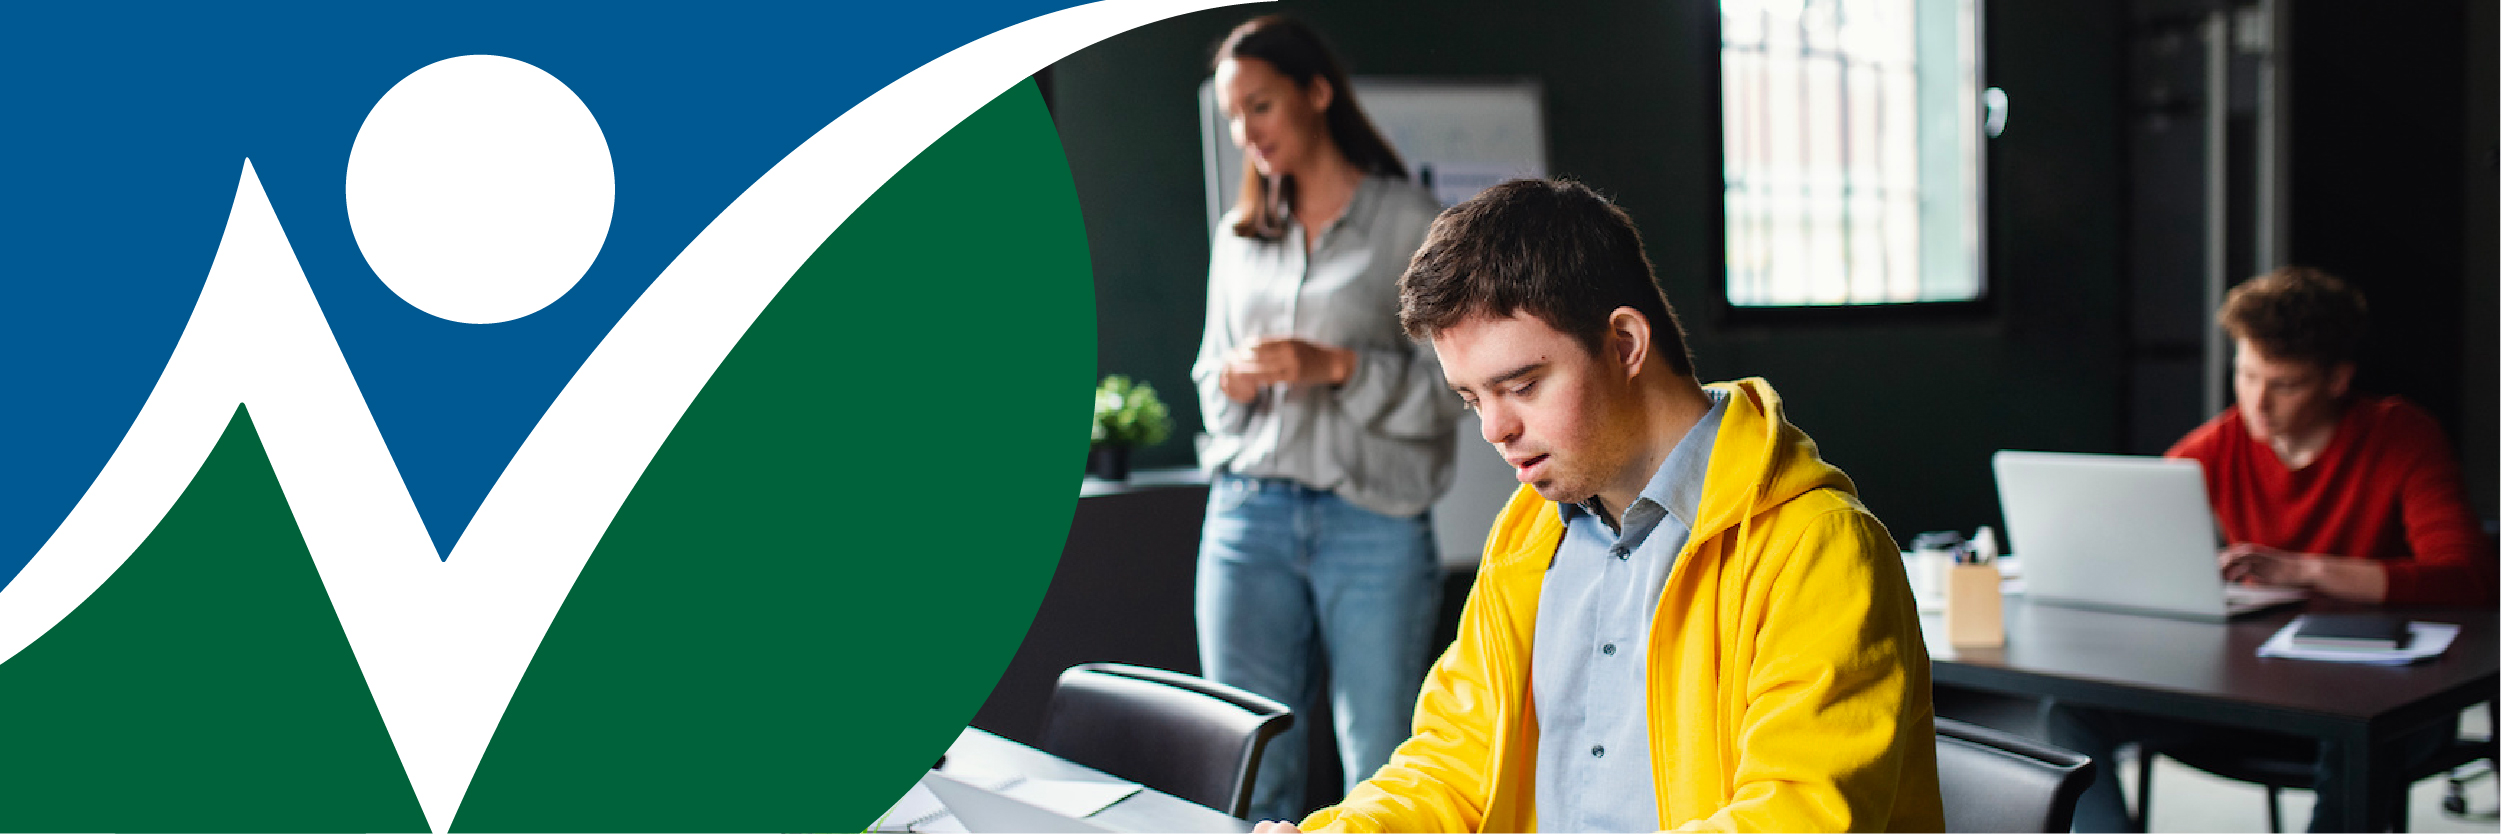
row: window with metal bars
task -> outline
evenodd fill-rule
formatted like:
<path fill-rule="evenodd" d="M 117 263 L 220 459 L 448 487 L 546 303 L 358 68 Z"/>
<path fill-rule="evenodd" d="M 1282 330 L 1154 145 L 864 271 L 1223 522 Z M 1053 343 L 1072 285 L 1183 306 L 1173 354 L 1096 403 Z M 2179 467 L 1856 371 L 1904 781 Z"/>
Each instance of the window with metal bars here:
<path fill-rule="evenodd" d="M 1979 88 L 1979 0 L 1721 0 L 1721 61 L 1727 303 L 1734 307 L 1848 306 L 1973 301 L 1983 295 L 1981 216 L 1982 93 Z"/>

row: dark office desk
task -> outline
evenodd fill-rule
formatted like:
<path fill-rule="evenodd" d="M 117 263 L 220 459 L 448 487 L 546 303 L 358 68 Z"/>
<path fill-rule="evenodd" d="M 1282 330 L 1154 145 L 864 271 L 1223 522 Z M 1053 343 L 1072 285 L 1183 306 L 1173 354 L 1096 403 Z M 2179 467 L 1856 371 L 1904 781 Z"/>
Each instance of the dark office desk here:
<path fill-rule="evenodd" d="M 942 773 L 1017 773 L 1035 779 L 1113 782 L 1126 781 L 976 728 L 967 728 L 948 749 Z M 1120 832 L 1247 832 L 1253 823 L 1150 788 L 1144 788 L 1085 819 L 1089 822 Z"/>
<path fill-rule="evenodd" d="M 2256 657 L 2257 648 L 2303 609 L 2298 607 L 2225 624 L 2199 622 L 2026 604 L 2019 596 L 2006 599 L 2007 640 L 2004 648 L 1958 649 L 1946 644 L 1940 615 L 1922 617 L 1936 683 L 2011 695 L 2055 698 L 2065 703 L 2347 742 L 2346 789 L 2353 817 L 2335 824 L 2335 830 L 2367 830 L 2364 815 L 2377 806 L 2377 793 L 2397 787 L 2376 779 L 2378 746 L 2402 733 L 2453 720 L 2465 707 L 2495 698 L 2497 685 L 2496 611 L 2456 607 L 2393 609 L 2415 620 L 2454 623 L 2462 628 L 2454 644 L 2441 656 L 2416 665 L 2392 667 Z"/>

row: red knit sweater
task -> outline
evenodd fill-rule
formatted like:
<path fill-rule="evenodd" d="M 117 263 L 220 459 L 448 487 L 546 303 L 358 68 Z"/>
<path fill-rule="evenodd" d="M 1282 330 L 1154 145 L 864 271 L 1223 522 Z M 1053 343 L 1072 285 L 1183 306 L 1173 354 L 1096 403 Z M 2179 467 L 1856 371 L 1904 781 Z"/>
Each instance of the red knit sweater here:
<path fill-rule="evenodd" d="M 2492 544 L 2465 499 L 2459 467 L 2436 421 L 2420 408 L 2397 397 L 2361 397 L 2349 405 L 2326 449 L 2307 468 L 2290 470 L 2270 448 L 2251 437 L 2235 405 L 2184 437 L 2166 455 L 2200 460 L 2218 519 L 2231 542 L 2259 544 L 2296 552 L 2376 559 L 2387 565 L 2387 605 L 2490 605 L 2497 598 Z"/>

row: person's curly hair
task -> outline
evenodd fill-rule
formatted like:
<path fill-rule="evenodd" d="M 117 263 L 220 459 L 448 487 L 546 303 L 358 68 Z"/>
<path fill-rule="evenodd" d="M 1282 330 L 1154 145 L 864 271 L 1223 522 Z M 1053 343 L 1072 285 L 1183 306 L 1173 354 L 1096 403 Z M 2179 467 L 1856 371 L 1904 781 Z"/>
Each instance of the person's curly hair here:
<path fill-rule="evenodd" d="M 2362 294 L 2331 274 L 2310 267 L 2287 266 L 2239 284 L 2229 292 L 2216 319 L 2232 337 L 2246 340 L 2268 358 L 2315 362 L 2324 366 L 2356 360 L 2368 325 L 2367 303 Z"/>

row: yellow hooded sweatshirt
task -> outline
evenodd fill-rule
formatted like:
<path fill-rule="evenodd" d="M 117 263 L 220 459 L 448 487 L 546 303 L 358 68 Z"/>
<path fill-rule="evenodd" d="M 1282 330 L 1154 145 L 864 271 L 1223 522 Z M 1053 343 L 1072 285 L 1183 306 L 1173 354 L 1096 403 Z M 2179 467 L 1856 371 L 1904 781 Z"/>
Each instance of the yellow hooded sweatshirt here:
<path fill-rule="evenodd" d="M 1647 660 L 1648 735 L 1658 820 L 1680 831 L 1942 831 L 1928 662 L 1916 612 L 1894 541 L 1857 500 L 1848 476 L 1819 458 L 1814 442 L 1784 419 L 1779 398 L 1765 381 L 1754 378 L 1711 386 L 1732 393 L 1712 452 L 1694 534 L 1676 559 L 1652 619 Z M 1524 487 L 1498 516 L 1455 640 L 1430 673 L 1419 698 L 1412 735 L 1382 768 L 1339 803 L 1304 820 L 1304 830 L 1391 831 L 1527 831 L 1533 829 L 1537 732 L 1529 667 L 1542 580 L 1564 530 L 1554 505 Z"/>

